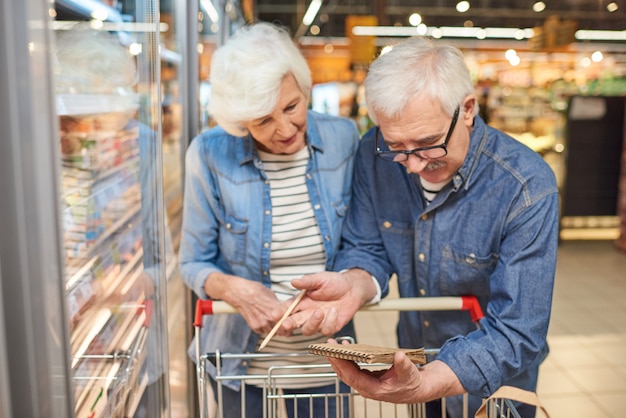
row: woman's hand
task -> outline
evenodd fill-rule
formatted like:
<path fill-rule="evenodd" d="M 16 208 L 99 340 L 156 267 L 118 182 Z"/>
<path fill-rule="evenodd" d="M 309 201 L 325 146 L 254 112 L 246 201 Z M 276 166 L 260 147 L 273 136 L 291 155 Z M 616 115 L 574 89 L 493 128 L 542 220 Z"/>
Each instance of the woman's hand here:
<path fill-rule="evenodd" d="M 232 306 L 241 314 L 253 331 L 261 335 L 268 333 L 284 312 L 286 308 L 277 298 L 272 290 L 260 283 L 236 276 L 223 274 L 224 273 L 214 272 L 208 276 L 204 286 L 206 292 L 209 297 L 225 301 Z"/>

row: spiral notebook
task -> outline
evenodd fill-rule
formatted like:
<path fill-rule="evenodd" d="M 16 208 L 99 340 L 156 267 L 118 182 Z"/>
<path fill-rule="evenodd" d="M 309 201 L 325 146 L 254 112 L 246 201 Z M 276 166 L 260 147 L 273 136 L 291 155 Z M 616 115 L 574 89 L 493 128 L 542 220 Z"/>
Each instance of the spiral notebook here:
<path fill-rule="evenodd" d="M 426 364 L 426 358 L 424 348 L 408 349 L 381 347 L 363 344 L 341 344 L 319 343 L 308 345 L 308 351 L 310 354 L 354 361 L 354 362 L 370 364 L 392 364 L 394 355 L 398 351 L 403 351 L 412 362 L 416 364 Z"/>

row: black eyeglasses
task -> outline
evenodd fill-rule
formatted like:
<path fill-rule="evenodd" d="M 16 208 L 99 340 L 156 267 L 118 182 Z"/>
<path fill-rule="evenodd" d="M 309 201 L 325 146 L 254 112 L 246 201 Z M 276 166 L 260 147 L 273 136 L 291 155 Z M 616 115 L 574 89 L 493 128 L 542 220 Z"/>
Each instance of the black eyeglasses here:
<path fill-rule="evenodd" d="M 382 150 L 379 145 L 380 128 L 376 127 L 375 150 L 376 155 L 388 161 L 401 162 L 407 161 L 410 155 L 415 155 L 422 159 L 436 159 L 441 158 L 447 155 L 447 144 L 454 130 L 460 111 L 460 106 L 457 106 L 452 118 L 451 123 L 446 136 L 442 144 L 417 148 L 410 150 L 397 150 L 399 151 Z"/>

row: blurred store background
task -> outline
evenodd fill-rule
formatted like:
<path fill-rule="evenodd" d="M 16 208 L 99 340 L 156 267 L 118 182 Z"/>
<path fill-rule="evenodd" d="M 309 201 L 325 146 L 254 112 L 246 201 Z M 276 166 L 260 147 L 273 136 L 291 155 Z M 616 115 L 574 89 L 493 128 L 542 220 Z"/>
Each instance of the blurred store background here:
<path fill-rule="evenodd" d="M 1 227 L 0 280 L 0 417 L 189 417 L 198 414 L 195 371 L 185 352 L 192 337 L 193 298 L 177 275 L 176 256 L 180 232 L 185 149 L 193 137 L 214 124 L 207 110 L 211 85 L 208 77 L 213 51 L 244 23 L 261 19 L 286 25 L 309 62 L 314 82 L 311 107 L 319 111 L 354 118 L 363 132 L 371 127 L 361 86 L 371 60 L 407 36 L 431 36 L 461 47 L 475 80 L 483 119 L 539 152 L 556 172 L 561 194 L 561 236 L 564 258 L 607 261 L 611 273 L 603 273 L 615 295 L 622 295 L 626 248 L 626 0 L 495 1 L 437 0 L 420 4 L 406 0 L 30 0 L 21 2 L 4 1 L 0 7 L 0 126 L 4 127 L 0 144 Z M 610 341 L 626 342 L 626 331 L 613 322 L 602 331 Z M 74 50 L 83 40 L 105 38 L 111 47 Z M 622 361 L 617 368 L 623 386 L 608 397 L 622 400 L 626 375 Z M 567 293 L 563 275 L 589 271 L 562 267 L 557 288 Z M 611 301 L 613 317 L 621 317 L 624 297 Z M 558 318 L 557 338 L 576 328 Z M 590 289 L 594 282 L 587 277 L 574 280 L 581 289 Z M 587 416 L 618 416 L 601 409 Z M 561 301 L 556 308 L 570 315 Z"/>

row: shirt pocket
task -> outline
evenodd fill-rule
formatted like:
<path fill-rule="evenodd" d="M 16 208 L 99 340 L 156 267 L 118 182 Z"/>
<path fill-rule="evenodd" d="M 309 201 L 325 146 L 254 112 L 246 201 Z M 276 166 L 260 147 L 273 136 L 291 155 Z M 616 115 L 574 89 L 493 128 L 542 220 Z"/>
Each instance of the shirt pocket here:
<path fill-rule="evenodd" d="M 220 222 L 219 231 L 219 249 L 223 257 L 232 265 L 236 264 L 241 265 L 245 263 L 246 253 L 246 239 L 248 227 L 248 222 L 246 221 L 240 220 L 232 216 L 225 215 L 223 221 Z"/>
<path fill-rule="evenodd" d="M 410 222 L 394 220 L 389 218 L 378 218 L 378 225 L 387 257 L 392 262 L 394 271 L 397 275 L 399 283 L 407 282 L 414 279 L 413 269 L 414 265 L 414 224 Z"/>
<path fill-rule="evenodd" d="M 497 264 L 498 260 L 498 254 L 486 252 L 478 248 L 473 249 L 453 247 L 449 245 L 443 249 L 441 272 L 440 289 L 442 295 L 463 295 L 486 296 L 490 293 L 489 279 Z"/>

